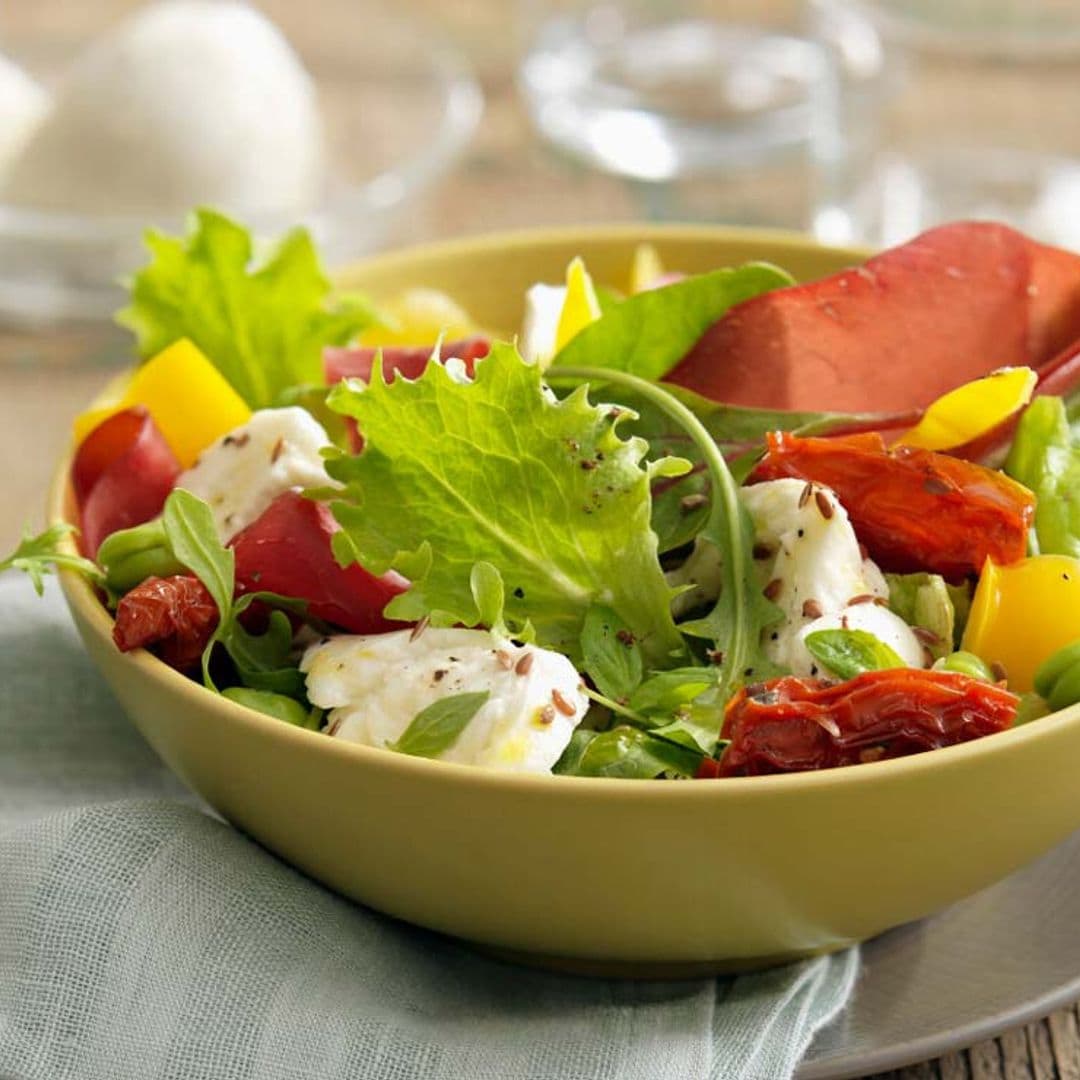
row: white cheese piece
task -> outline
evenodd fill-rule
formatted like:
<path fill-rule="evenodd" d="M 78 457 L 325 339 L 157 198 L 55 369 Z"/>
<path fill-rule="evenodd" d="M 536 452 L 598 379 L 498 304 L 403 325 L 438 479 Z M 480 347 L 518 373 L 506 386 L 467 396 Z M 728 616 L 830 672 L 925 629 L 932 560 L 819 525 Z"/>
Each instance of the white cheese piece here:
<path fill-rule="evenodd" d="M 805 645 L 805 636 L 814 630 L 840 628 L 861 629 L 879 638 L 911 666 L 925 667 L 925 651 L 909 626 L 898 615 L 871 600 L 850 604 L 856 598 L 888 599 L 888 587 L 883 575 L 872 559 L 864 559 L 846 511 L 831 490 L 816 484 L 809 498 L 805 497 L 806 483 L 789 477 L 740 488 L 740 497 L 754 524 L 756 546 L 770 553 L 756 562 L 762 586 L 776 581 L 774 601 L 783 613 L 782 621 L 771 629 L 764 648 L 768 659 L 799 676 L 822 674 Z M 670 585 L 693 587 L 673 600 L 676 617 L 718 596 L 721 578 L 719 554 L 714 546 L 699 539 L 684 565 L 666 575 Z"/>
<path fill-rule="evenodd" d="M 539 283 L 532 286 L 527 290 L 525 298 L 525 312 L 518 347 L 521 355 L 526 361 L 543 364 L 553 356 L 556 350 L 558 325 L 567 294 L 567 287 Z"/>
<path fill-rule="evenodd" d="M 320 450 L 330 444 L 325 430 L 305 409 L 295 407 L 257 410 L 246 423 L 233 430 L 204 452 L 195 464 L 178 478 L 175 486 L 184 488 L 207 502 L 211 508 L 220 537 L 225 543 L 253 521 L 281 494 L 288 490 L 334 485 L 325 470 Z"/>
<path fill-rule="evenodd" d="M 78 56 L 56 94 L 54 105 L 30 135 L 3 185 L 10 201 L 38 207 L 84 213 L 131 215 L 186 212 L 193 205 L 206 204 L 244 214 L 303 211 L 318 202 L 325 172 L 325 140 L 315 85 L 285 37 L 262 13 L 245 3 L 204 0 L 171 0 L 141 6 Z"/>
<path fill-rule="evenodd" d="M 329 711 L 326 729 L 333 736 L 369 746 L 384 747 L 398 739 L 420 711 L 439 700 L 456 694 L 487 691 L 491 695 L 440 760 L 526 772 L 548 773 L 562 753 L 589 706 L 579 674 L 567 658 L 550 650 L 498 641 L 488 631 L 457 628 L 428 628 L 414 637 L 411 629 L 376 635 L 346 635 L 331 637 L 307 649 L 301 662 L 311 702 Z"/>

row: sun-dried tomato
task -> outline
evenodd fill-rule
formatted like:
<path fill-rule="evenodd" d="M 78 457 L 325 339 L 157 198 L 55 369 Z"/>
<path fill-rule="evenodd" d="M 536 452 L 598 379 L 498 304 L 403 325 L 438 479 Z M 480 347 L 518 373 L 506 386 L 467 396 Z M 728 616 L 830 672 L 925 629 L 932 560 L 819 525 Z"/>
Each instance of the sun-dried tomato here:
<path fill-rule="evenodd" d="M 189 670 L 198 662 L 219 621 L 218 609 L 205 586 L 194 576 L 180 575 L 166 578 L 150 577 L 130 591 L 119 601 L 113 632 L 114 642 L 124 652 L 141 647 L 152 649 L 164 662 L 181 671 Z"/>
<path fill-rule="evenodd" d="M 767 453 L 754 469 L 751 482 L 791 477 L 831 487 L 848 513 L 859 540 L 882 569 L 897 572 L 931 571 L 955 582 L 980 571 L 987 557 L 1002 565 L 1024 558 L 1035 502 L 1031 492 L 1002 473 L 944 454 L 908 447 L 888 450 L 880 434 L 808 438 L 776 431 L 767 436 Z"/>
<path fill-rule="evenodd" d="M 900 668 L 865 673 L 845 682 L 787 676 L 741 689 L 727 706 L 722 734 L 730 742 L 719 761 L 718 776 L 741 776 L 813 770 L 899 757 L 968 741 L 1009 728 L 1015 719 L 1019 697 L 1000 686 L 953 672 Z"/>

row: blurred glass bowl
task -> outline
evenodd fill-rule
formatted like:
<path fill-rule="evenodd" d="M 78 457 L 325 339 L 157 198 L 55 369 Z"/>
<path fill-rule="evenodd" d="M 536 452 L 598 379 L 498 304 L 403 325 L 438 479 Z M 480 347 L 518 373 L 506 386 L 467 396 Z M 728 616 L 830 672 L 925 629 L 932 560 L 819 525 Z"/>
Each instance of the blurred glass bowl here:
<path fill-rule="evenodd" d="M 378 248 L 406 209 L 448 169 L 469 142 L 482 113 L 483 95 L 464 57 L 431 27 L 398 14 L 331 4 L 307 25 L 284 5 L 262 5 L 285 33 L 316 83 L 326 134 L 328 170 L 320 202 L 304 215 L 244 214 L 242 207 L 225 208 L 247 222 L 260 237 L 271 238 L 299 223 L 310 227 L 331 266 Z M 124 297 L 117 281 L 147 260 L 140 237 L 149 224 L 175 232 L 184 229 L 183 220 L 165 214 L 148 221 L 146 214 L 120 217 L 51 212 L 0 201 L 0 322 L 28 326 L 71 320 L 99 320 L 110 316 Z M 52 20 L 46 20 L 39 35 L 8 39 L 9 55 L 46 86 L 56 82 L 77 45 L 69 40 L 62 50 Z"/>

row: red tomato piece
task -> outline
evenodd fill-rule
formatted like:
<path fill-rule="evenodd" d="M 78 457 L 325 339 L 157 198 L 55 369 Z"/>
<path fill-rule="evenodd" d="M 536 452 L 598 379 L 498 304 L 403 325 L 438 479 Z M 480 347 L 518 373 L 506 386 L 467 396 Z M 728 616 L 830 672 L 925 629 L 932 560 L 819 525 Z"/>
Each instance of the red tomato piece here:
<path fill-rule="evenodd" d="M 374 360 L 380 349 L 376 347 L 328 347 L 323 350 L 323 363 L 327 383 L 331 385 L 346 378 L 359 378 L 366 382 L 370 381 Z M 381 348 L 384 374 L 391 382 L 395 373 L 414 380 L 422 374 L 430 358 L 433 346 L 389 346 Z M 462 360 L 470 377 L 474 374 L 475 361 L 486 356 L 490 348 L 489 340 L 479 335 L 441 344 L 440 354 L 443 359 L 457 358 Z M 358 454 L 364 443 L 353 418 L 344 418 L 352 450 Z"/>
<path fill-rule="evenodd" d="M 920 409 L 954 387 L 1005 365 L 1027 365 L 1038 369 L 1080 335 L 1080 256 L 1036 243 L 1003 225 L 970 222 L 941 226 L 868 260 L 865 265 L 806 284 L 777 290 L 739 304 L 711 327 L 667 379 L 718 401 L 757 407 L 846 411 Z"/>
<path fill-rule="evenodd" d="M 408 581 L 393 571 L 377 578 L 357 564 L 342 568 L 332 554 L 331 537 L 341 528 L 327 506 L 289 490 L 276 498 L 263 514 L 229 542 L 236 555 L 236 593 L 267 591 L 307 600 L 310 615 L 356 633 L 380 633 L 407 625 L 384 618 L 382 612 L 389 600 L 407 589 Z"/>
<path fill-rule="evenodd" d="M 219 621 L 218 609 L 207 589 L 197 578 L 186 574 L 166 578 L 150 577 L 133 589 L 119 600 L 112 636 L 119 649 L 125 652 L 137 648 L 151 648 L 165 662 L 183 672 L 197 664 Z"/>
<path fill-rule="evenodd" d="M 718 776 L 742 776 L 813 770 L 893 758 L 969 741 L 1011 727 L 1020 699 L 1005 688 L 952 672 L 899 668 L 865 673 L 843 683 L 831 683 L 825 680 L 787 676 L 740 690 L 727 706 L 722 734 L 730 741 L 719 761 Z"/>
<path fill-rule="evenodd" d="M 858 538 L 883 570 L 899 572 L 931 571 L 955 582 L 979 572 L 988 556 L 1001 565 L 1023 559 L 1035 505 L 1033 493 L 1001 473 L 945 454 L 907 447 L 888 450 L 880 435 L 872 433 L 844 437 L 804 438 L 780 431 L 767 435 L 767 452 L 751 474 L 751 482 L 791 477 L 831 487 L 847 511 Z"/>
<path fill-rule="evenodd" d="M 79 447 L 72 466 L 72 482 L 80 514 L 82 545 L 87 554 L 93 558 L 102 541 L 113 532 L 145 522 L 158 515 L 181 470 L 179 463 L 146 409 L 139 407 L 118 412 L 96 427 Z"/>

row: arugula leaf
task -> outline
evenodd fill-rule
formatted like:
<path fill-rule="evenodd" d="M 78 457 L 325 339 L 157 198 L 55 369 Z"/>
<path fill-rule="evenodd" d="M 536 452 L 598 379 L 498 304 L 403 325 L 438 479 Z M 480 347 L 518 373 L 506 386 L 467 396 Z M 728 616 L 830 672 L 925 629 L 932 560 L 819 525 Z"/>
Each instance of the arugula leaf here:
<path fill-rule="evenodd" d="M 642 680 L 643 666 L 641 651 L 631 631 L 610 608 L 595 606 L 586 613 L 581 636 L 581 650 L 585 669 L 601 693 L 617 702 L 626 702 Z"/>
<path fill-rule="evenodd" d="M 271 406 L 288 387 L 323 382 L 321 353 L 324 346 L 347 344 L 358 332 L 376 320 L 369 303 L 358 297 L 333 298 L 308 232 L 300 228 L 287 234 L 261 263 L 252 267 L 254 245 L 250 231 L 216 211 L 201 208 L 192 215 L 187 238 L 173 237 L 150 229 L 144 238 L 153 260 L 130 281 L 131 305 L 117 314 L 117 322 L 135 332 L 139 356 L 148 359 L 180 338 L 189 338 L 201 349 L 253 409 Z"/>
<path fill-rule="evenodd" d="M 167 497 L 162 514 L 162 523 L 169 546 L 176 559 L 203 582 L 218 607 L 221 623 L 225 625 L 231 612 L 235 580 L 235 556 L 233 550 L 224 546 L 220 541 L 211 509 L 203 500 L 182 488 L 176 488 Z"/>
<path fill-rule="evenodd" d="M 646 716 L 669 718 L 707 691 L 716 681 L 716 671 L 701 666 L 677 668 L 653 673 L 630 696 L 629 707 L 637 713 Z"/>
<path fill-rule="evenodd" d="M 227 622 L 222 625 L 218 639 L 228 654 L 244 687 L 276 693 L 306 702 L 304 675 L 290 661 L 293 635 L 292 624 L 283 610 L 273 610 L 270 614 L 265 632 L 258 634 L 251 634 L 239 620 L 239 615 L 254 601 L 271 602 L 283 599 L 270 594 L 253 593 L 246 595 L 234 604 Z"/>
<path fill-rule="evenodd" d="M 732 306 L 762 293 L 795 283 L 793 278 L 784 271 L 768 263 L 756 262 L 690 277 L 666 286 L 638 293 L 605 309 L 600 317 L 580 331 L 557 354 L 552 363 L 562 366 L 587 366 L 620 370 L 651 380 L 659 380 L 677 365 L 710 326 Z"/>
<path fill-rule="evenodd" d="M 401 753 L 429 758 L 437 757 L 454 745 L 468 724 L 487 701 L 490 695 L 489 691 L 456 694 L 440 699 L 419 712 L 396 742 L 389 744 L 389 748 Z"/>
<path fill-rule="evenodd" d="M 440 622 L 474 625 L 483 620 L 472 587 L 473 568 L 482 561 L 497 569 L 504 585 L 504 618 L 515 632 L 530 620 L 538 643 L 579 659 L 581 631 L 588 611 L 598 603 L 611 608 L 631 631 L 649 662 L 661 668 L 684 654 L 684 645 L 670 612 L 670 591 L 660 567 L 650 521 L 649 474 L 640 464 L 647 448 L 641 439 L 622 440 L 616 430 L 626 411 L 589 403 L 584 386 L 560 402 L 547 393 L 537 366 L 525 363 L 511 345 L 499 344 L 476 367 L 475 381 L 456 381 L 441 363 L 429 363 L 419 379 L 387 382 L 377 362 L 370 384 L 341 383 L 331 392 L 331 406 L 358 421 L 366 442 L 359 455 L 329 454 L 326 470 L 345 487 L 331 508 L 343 529 L 334 536 L 334 551 L 343 565 L 356 560 L 376 575 L 395 568 L 413 583 L 387 607 L 387 616 L 412 620 L 427 614 Z"/>
<path fill-rule="evenodd" d="M 322 710 L 315 708 L 309 709 L 292 698 L 278 693 L 244 687 L 231 687 L 220 692 L 222 696 L 234 702 L 298 727 L 316 731 L 321 724 Z"/>
<path fill-rule="evenodd" d="M 709 472 L 713 495 L 700 537 L 715 546 L 720 554 L 722 582 L 718 602 L 705 617 L 679 625 L 680 632 L 711 641 L 718 661 L 714 685 L 694 702 L 695 708 L 678 717 L 670 733 L 679 737 L 692 736 L 703 751 L 710 754 L 716 747 L 725 704 L 747 678 L 763 678 L 774 670 L 761 649 L 762 632 L 781 617 L 779 609 L 764 596 L 757 581 L 752 555 L 754 532 L 750 517 L 740 501 L 735 480 L 714 440 L 690 410 L 662 387 L 623 372 L 567 367 L 562 372 L 567 377 L 624 387 L 653 404 L 683 428 Z"/>
<path fill-rule="evenodd" d="M 566 749 L 552 770 L 554 774 L 631 779 L 653 779 L 663 774 L 692 778 L 704 755 L 698 750 L 680 746 L 633 727 L 621 725 L 604 732 L 581 730 L 575 731 Z"/>
<path fill-rule="evenodd" d="M 94 585 L 104 588 L 105 578 L 98 566 L 91 560 L 63 549 L 64 540 L 77 530 L 71 524 L 57 523 L 35 536 L 26 528 L 22 539 L 14 551 L 0 562 L 0 572 L 10 569 L 21 570 L 29 576 L 33 587 L 40 597 L 44 593 L 44 577 L 58 568 L 71 570 L 84 576 Z"/>
<path fill-rule="evenodd" d="M 612 398 L 632 409 L 638 417 L 627 425 L 627 431 L 648 440 L 651 460 L 674 454 L 690 461 L 693 469 L 682 477 L 657 479 L 653 486 L 653 526 L 662 552 L 673 550 L 694 538 L 706 521 L 713 487 L 704 460 L 684 426 L 665 410 L 625 387 L 612 387 Z M 770 431 L 782 430 L 805 436 L 892 427 L 913 422 L 917 414 L 845 413 L 756 409 L 718 403 L 681 387 L 665 384 L 664 389 L 698 419 L 727 460 L 737 481 L 744 479 Z M 549 371 L 549 378 L 558 379 L 559 371 Z"/>
<path fill-rule="evenodd" d="M 851 679 L 865 672 L 907 666 L 893 649 L 872 634 L 862 630 L 826 629 L 809 633 L 804 640 L 808 650 L 815 659 L 841 680 Z"/>

